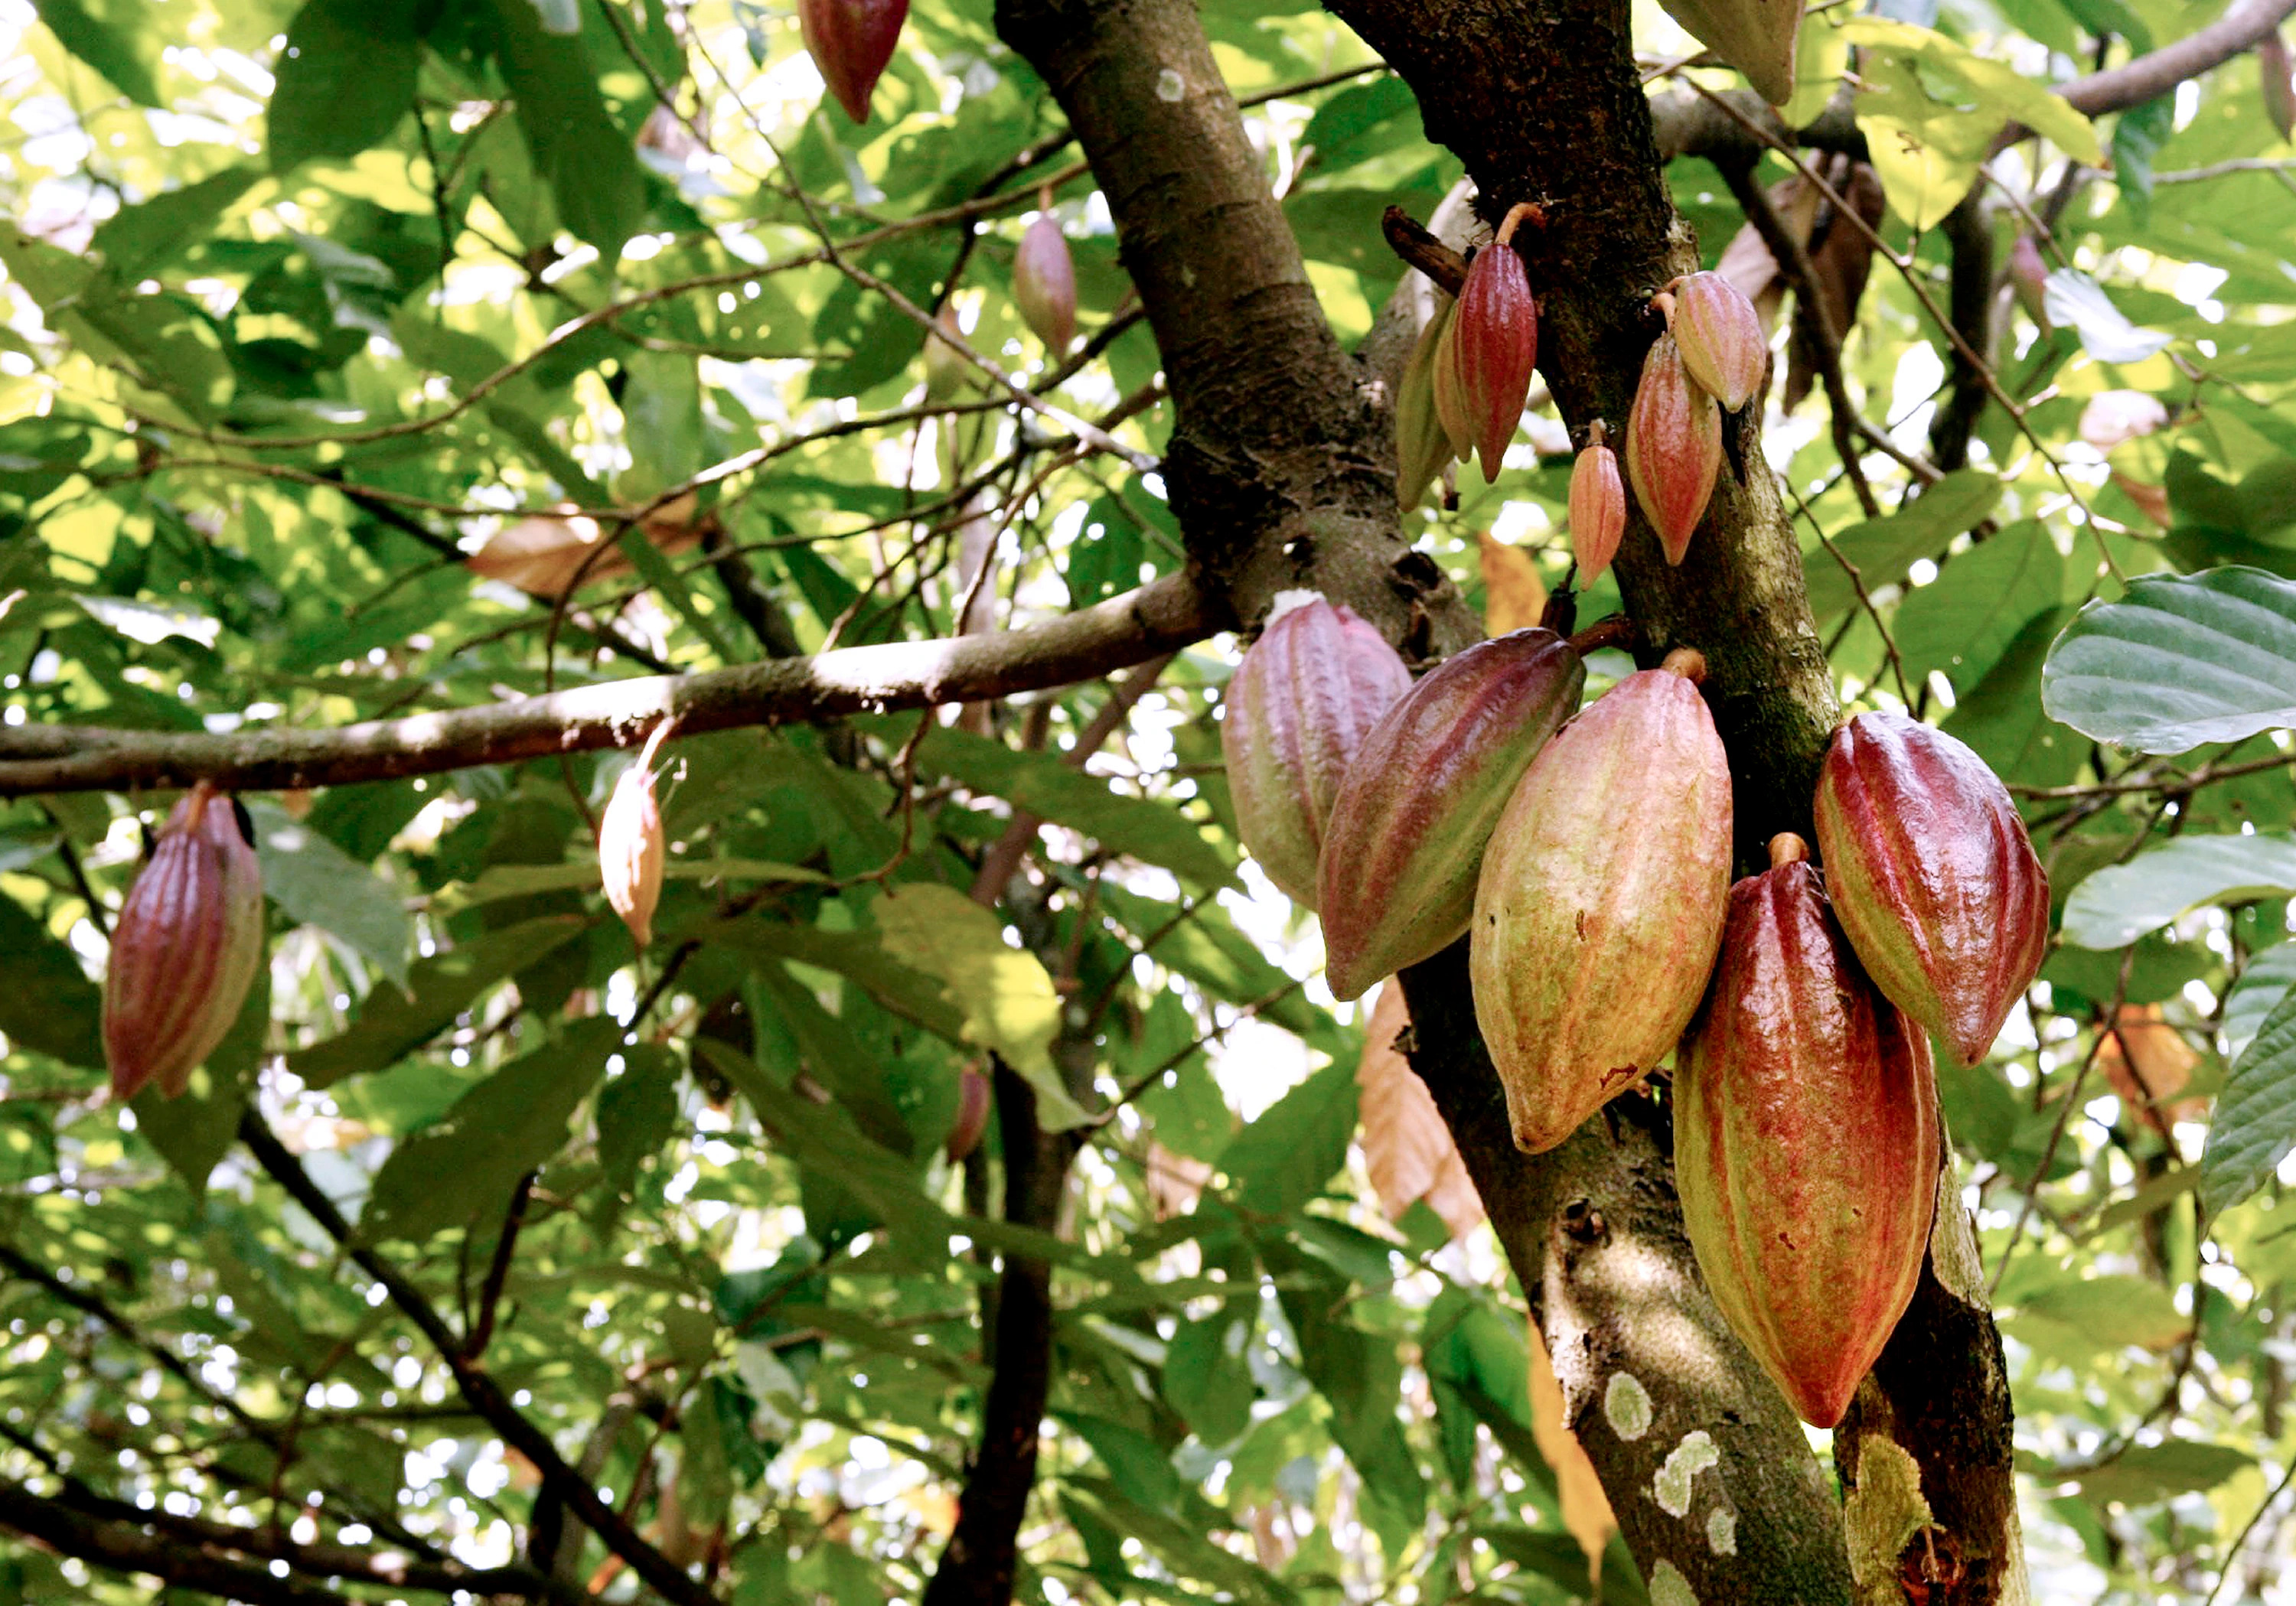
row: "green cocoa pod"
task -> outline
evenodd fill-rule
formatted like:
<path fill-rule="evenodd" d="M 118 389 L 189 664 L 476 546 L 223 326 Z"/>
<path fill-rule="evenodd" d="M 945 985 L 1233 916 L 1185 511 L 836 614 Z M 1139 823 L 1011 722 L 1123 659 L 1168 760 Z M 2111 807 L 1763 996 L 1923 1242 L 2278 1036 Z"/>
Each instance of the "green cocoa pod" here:
<path fill-rule="evenodd" d="M 1716 956 L 1731 874 L 1732 790 L 1725 750 L 1694 681 L 1704 669 L 1697 652 L 1676 651 L 1661 669 L 1630 674 L 1563 728 L 1531 762 L 1486 847 L 1472 917 L 1471 973 L 1477 1018 L 1505 1090 L 1516 1143 L 1531 1153 L 1556 1146 L 1603 1103 L 1649 1071 L 1670 1051 L 1696 1009 Z"/>
<path fill-rule="evenodd" d="M 2037 975 L 2047 947 L 2050 900 L 2047 881 L 2007 791 L 1979 756 L 1960 741 L 1897 712 L 1861 714 L 1839 728 L 1823 764 L 1816 803 L 1816 835 L 1836 914 L 1867 973 L 1888 997 L 1944 1041 L 1960 1063 L 1972 1066 L 1989 1050 L 2009 1012 Z"/>
<path fill-rule="evenodd" d="M 1805 1420 L 1823 1429 L 1837 1424 L 1911 1299 L 1923 1266 L 1941 1160 L 1941 1136 L 1927 1035 L 1872 985 L 1828 908 L 1800 840 L 1787 834 L 1771 843 L 1773 868 L 1734 886 L 1712 991 L 1684 1045 L 1675 1079 L 1677 1178 L 1685 1225 L 1709 1289 L 1734 1329 Z"/>
<path fill-rule="evenodd" d="M 1468 931 L 1485 845 L 1527 766 L 1578 704 L 1586 676 L 1583 662 L 1567 641 L 1547 628 L 1528 628 L 1467 648 L 1425 676 L 1367 733 L 1344 777 L 1324 837 L 1319 902 L 1326 948 L 1326 979 L 1336 997 L 1353 1000 L 1399 969 L 1428 958 Z"/>

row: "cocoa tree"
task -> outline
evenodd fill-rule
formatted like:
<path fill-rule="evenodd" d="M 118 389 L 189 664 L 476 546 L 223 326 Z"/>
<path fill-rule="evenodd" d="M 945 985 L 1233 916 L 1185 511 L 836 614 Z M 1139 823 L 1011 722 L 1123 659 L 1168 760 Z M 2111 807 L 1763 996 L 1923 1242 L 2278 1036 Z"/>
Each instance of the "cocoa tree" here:
<path fill-rule="evenodd" d="M 15 15 L 0 483 L 0 872 L 18 986 L 0 990 L 5 1579 L 20 1599 L 381 1600 L 1349 1599 L 1963 1602 L 2261 1594 L 2284 1546 L 2287 1237 L 2277 1168 L 2292 1147 L 2296 560 L 2290 557 L 2289 79 L 2281 0 L 2240 0 L 2206 23 L 2157 4 L 1809 15 L 1791 86 L 1701 12 L 1702 39 L 1612 3 L 1197 7 L 1166 0 L 767 8 L 747 0 L 43 4 Z M 1847 712 L 1901 708 L 1966 742 L 2011 786 L 2052 879 L 2055 946 L 1989 1059 L 1938 1074 L 1948 1146 L 1922 1282 L 1838 1430 L 1815 1439 L 1715 1306 L 1684 1230 L 1664 1069 L 1535 1157 L 1517 1149 L 1459 941 L 1352 1010 L 1324 987 L 1316 925 L 1242 849 L 1220 743 L 1235 651 L 1293 590 L 1349 606 L 1422 673 L 1488 635 L 1575 610 L 1594 691 L 1693 648 L 1731 772 L 1738 873 L 1811 823 L 1819 759 Z M 1631 495 L 1614 565 L 1581 584 L 1564 522 L 1573 450 L 1625 430 L 1669 284 L 1708 267 L 1753 298 L 1773 356 L 1677 562 Z M 1537 388 L 1513 444 L 1398 495 L 1398 395 L 1437 297 L 1512 250 L 1537 306 Z M 204 830 L 240 874 L 226 795 L 261 867 L 266 965 L 176 965 L 162 873 Z M 238 955 L 249 896 L 194 912 Z"/>

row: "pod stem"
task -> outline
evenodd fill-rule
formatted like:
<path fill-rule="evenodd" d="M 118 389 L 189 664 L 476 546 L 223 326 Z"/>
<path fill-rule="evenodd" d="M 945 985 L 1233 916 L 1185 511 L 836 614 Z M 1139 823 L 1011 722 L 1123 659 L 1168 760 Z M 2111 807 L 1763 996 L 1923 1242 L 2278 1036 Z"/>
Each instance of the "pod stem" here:
<path fill-rule="evenodd" d="M 1707 663 L 1702 653 L 1694 648 L 1676 648 L 1668 652 L 1659 667 L 1661 670 L 1679 676 L 1696 684 L 1702 684 L 1707 672 Z"/>
<path fill-rule="evenodd" d="M 1495 234 L 1494 244 L 1502 246 L 1509 244 L 1519 225 L 1527 220 L 1536 224 L 1543 220 L 1543 210 L 1536 203 L 1525 201 L 1517 203 L 1509 209 Z"/>
<path fill-rule="evenodd" d="M 1807 841 L 1793 832 L 1782 832 L 1773 837 L 1767 845 L 1771 868 L 1775 869 L 1808 860 L 1809 849 Z"/>

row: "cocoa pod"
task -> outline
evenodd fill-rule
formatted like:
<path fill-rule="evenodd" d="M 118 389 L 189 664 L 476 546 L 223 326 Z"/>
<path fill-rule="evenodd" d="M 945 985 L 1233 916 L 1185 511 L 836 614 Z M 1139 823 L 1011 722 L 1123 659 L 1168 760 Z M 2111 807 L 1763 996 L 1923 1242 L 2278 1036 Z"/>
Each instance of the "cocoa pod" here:
<path fill-rule="evenodd" d="M 2046 289 L 2048 269 L 2033 236 L 2021 234 L 2012 246 L 2007 271 L 2017 299 L 2045 336 L 2053 332 L 2054 324 L 2046 307 Z"/>
<path fill-rule="evenodd" d="M 264 925 L 260 866 L 238 807 L 202 782 L 175 806 L 149 861 L 128 890 L 114 926 L 102 994 L 102 1028 L 113 1098 L 125 1101 L 154 1082 L 170 1099 L 185 1092 L 192 1072 L 215 1050 L 237 1018 L 264 955 Z"/>
<path fill-rule="evenodd" d="M 2284 140 L 2296 136 L 2296 75 L 2292 75 L 2290 53 L 2282 33 L 2276 28 L 2259 43 L 2256 48 L 2264 102 L 2269 119 Z"/>
<path fill-rule="evenodd" d="M 1943 1154 L 1932 1063 L 1926 1034 L 1871 984 L 1830 911 L 1800 838 L 1784 835 L 1771 843 L 1772 869 L 1734 885 L 1713 987 L 1680 1053 L 1675 1081 L 1675 1163 L 1684 1220 L 1707 1285 L 1730 1324 L 1806 1422 L 1824 1429 L 1835 1426 L 1910 1302 L 1923 1269 Z"/>
<path fill-rule="evenodd" d="M 1228 686 L 1221 730 L 1222 748 L 1241 839 L 1276 886 L 1305 908 L 1316 906 L 1319 859 L 1325 825 L 1349 764 L 1371 726 L 1412 686 L 1408 668 L 1377 630 L 1344 605 L 1334 606 L 1312 592 L 1280 593 L 1264 631 L 1245 654 Z"/>
<path fill-rule="evenodd" d="M 1816 802 L 1816 833 L 1836 914 L 1867 972 L 1888 997 L 1941 1039 L 1962 1065 L 1974 1065 L 1988 1051 L 2011 1010 L 2037 976 L 2047 946 L 2050 902 L 2047 881 L 2009 794 L 1980 758 L 1959 741 L 1898 712 L 1861 713 L 1837 730 L 1822 766 Z"/>
<path fill-rule="evenodd" d="M 666 869 L 666 837 L 656 794 L 652 760 L 675 722 L 666 720 L 655 730 L 637 760 L 620 774 L 599 823 L 598 848 L 603 889 L 609 905 L 624 922 L 640 950 L 650 945 L 652 919 L 658 905 Z"/>
<path fill-rule="evenodd" d="M 1455 313 L 1456 302 L 1438 291 L 1439 308 L 1421 333 L 1399 381 L 1395 406 L 1398 455 L 1398 500 L 1405 512 L 1417 506 L 1438 475 L 1455 456 L 1452 441 L 1436 406 L 1435 379 L 1437 358 Z"/>
<path fill-rule="evenodd" d="M 1454 336 L 1456 321 L 1456 302 L 1433 351 L 1431 389 L 1436 414 L 1456 459 L 1464 462 L 1471 458 L 1475 446 L 1475 435 L 1459 373 L 1457 343 Z"/>
<path fill-rule="evenodd" d="M 945 1141 L 944 1151 L 950 1163 L 961 1162 L 977 1148 L 985 1134 L 994 1102 L 991 1080 L 980 1071 L 968 1065 L 961 1070 L 959 1102 L 955 1119 Z"/>
<path fill-rule="evenodd" d="M 1611 564 L 1622 537 L 1625 525 L 1625 492 L 1615 455 L 1604 441 L 1604 426 L 1598 419 L 1590 427 L 1590 442 L 1577 456 L 1570 483 L 1568 503 L 1570 529 L 1578 570 L 1577 582 L 1581 590 L 1592 585 Z"/>
<path fill-rule="evenodd" d="M 1537 309 L 1522 260 L 1511 243 L 1512 226 L 1506 226 L 1494 242 L 1476 255 L 1460 292 L 1448 338 L 1454 348 L 1459 410 L 1480 458 L 1485 481 L 1495 482 L 1507 446 L 1519 426 L 1534 372 L 1537 346 Z"/>
<path fill-rule="evenodd" d="M 971 373 L 971 365 L 960 352 L 937 332 L 944 329 L 953 334 L 961 334 L 954 306 L 944 305 L 934 320 L 936 332 L 928 332 L 922 353 L 926 401 L 936 403 L 947 401 L 957 394 Z"/>
<path fill-rule="evenodd" d="M 1468 931 L 1486 842 L 1528 766 L 1578 704 L 1586 673 L 1578 653 L 1554 631 L 1534 627 L 1468 647 L 1423 678 L 1369 730 L 1345 774 L 1324 836 L 1319 905 L 1326 950 L 1326 980 L 1341 1000 L 1357 998 L 1382 978 L 1431 956 Z"/>
<path fill-rule="evenodd" d="M 1014 299 L 1024 321 L 1046 345 L 1052 360 L 1064 356 L 1075 335 L 1077 293 L 1072 258 L 1060 225 L 1048 211 L 1040 213 L 1025 233 L 1015 258 L 1013 280 Z"/>
<path fill-rule="evenodd" d="M 1695 1011 L 1715 959 L 1730 881 L 1732 803 L 1727 757 L 1694 681 L 1704 667 L 1696 652 L 1677 651 L 1661 668 L 1628 675 L 1560 731 L 1529 765 L 1486 846 L 1472 922 L 1471 977 L 1476 1016 L 1504 1087 L 1516 1144 L 1532 1153 L 1558 1145 L 1600 1105 L 1642 1077 L 1669 1053 Z"/>
<path fill-rule="evenodd" d="M 1769 351 L 1762 322 L 1751 301 L 1723 274 L 1709 271 L 1685 275 L 1669 285 L 1669 324 L 1684 365 L 1694 383 L 1712 395 L 1725 411 L 1735 414 L 1754 397 L 1768 366 Z"/>
<path fill-rule="evenodd" d="M 799 0 L 798 11 L 803 41 L 830 91 L 856 125 L 868 121 L 872 94 L 896 46 L 908 11 L 908 0 Z"/>
<path fill-rule="evenodd" d="M 1678 566 L 1704 513 L 1718 473 L 1722 452 L 1720 412 L 1714 397 L 1691 379 L 1673 337 L 1661 333 L 1647 353 L 1627 426 L 1625 449 L 1628 471 L 1639 505 L 1660 538 L 1669 563 Z"/>

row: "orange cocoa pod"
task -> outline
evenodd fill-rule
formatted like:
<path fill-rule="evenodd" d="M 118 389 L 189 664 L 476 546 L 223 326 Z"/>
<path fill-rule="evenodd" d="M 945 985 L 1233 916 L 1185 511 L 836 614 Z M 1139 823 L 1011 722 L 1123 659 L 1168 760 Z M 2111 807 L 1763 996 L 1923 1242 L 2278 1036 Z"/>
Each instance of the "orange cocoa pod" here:
<path fill-rule="evenodd" d="M 1769 351 L 1761 318 L 1751 301 L 1732 282 L 1717 272 L 1704 271 L 1678 278 L 1670 287 L 1669 325 L 1684 365 L 1694 382 L 1712 395 L 1725 411 L 1735 414 L 1755 396 L 1768 366 Z"/>
<path fill-rule="evenodd" d="M 1580 589 L 1589 586 L 1607 569 L 1618 549 L 1625 529 L 1625 493 L 1615 455 L 1604 442 L 1604 427 L 1599 420 L 1590 426 L 1590 442 L 1577 456 L 1570 483 L 1568 502 L 1570 528 Z"/>
<path fill-rule="evenodd" d="M 1692 380 L 1673 337 L 1660 334 L 1649 349 L 1627 425 L 1625 452 L 1628 474 L 1639 505 L 1660 538 L 1669 564 L 1679 564 L 1704 513 L 1718 474 L 1722 454 L 1721 415 L 1715 398 Z"/>
<path fill-rule="evenodd" d="M 657 907 L 666 870 L 665 832 L 655 790 L 654 758 L 675 722 L 665 719 L 651 737 L 638 759 L 622 773 L 600 821 L 598 844 L 603 885 L 609 904 L 627 925 L 640 950 L 651 944 L 651 922 Z"/>

